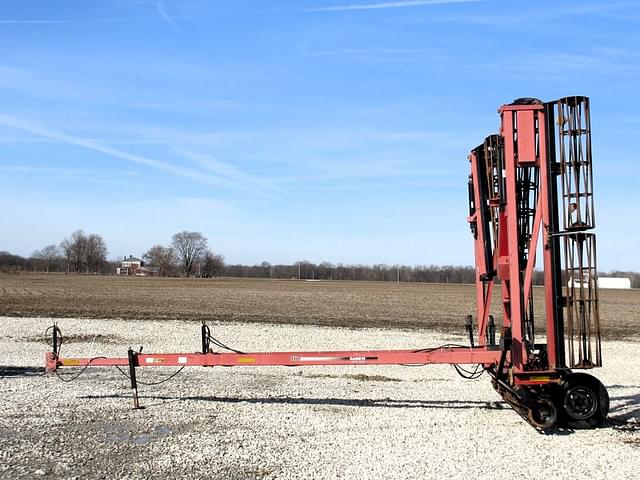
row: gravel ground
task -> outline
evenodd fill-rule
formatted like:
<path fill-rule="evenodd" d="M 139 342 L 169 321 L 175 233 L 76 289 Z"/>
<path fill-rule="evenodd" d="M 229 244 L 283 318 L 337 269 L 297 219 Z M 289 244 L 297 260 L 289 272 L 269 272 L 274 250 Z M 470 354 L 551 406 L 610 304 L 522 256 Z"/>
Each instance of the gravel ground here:
<path fill-rule="evenodd" d="M 0 388 L 0 477 L 5 478 L 208 478 L 243 479 L 282 478 L 344 479 L 443 477 L 467 478 L 484 474 L 524 478 L 637 478 L 640 448 L 640 345 L 635 342 L 604 342 L 605 367 L 595 372 L 608 388 L 611 398 L 610 425 L 603 429 L 544 435 L 529 426 L 498 397 L 485 377 L 475 381 L 461 380 L 449 366 L 409 367 L 305 367 L 190 368 L 171 381 L 158 386 L 141 386 L 142 410 L 132 410 L 127 380 L 112 368 L 91 368 L 74 383 L 64 383 L 42 371 L 45 350 L 41 333 L 53 321 L 46 319 L 0 317 Z M 385 329 L 355 330 L 325 327 L 229 323 L 212 326 L 213 334 L 227 344 L 246 351 L 312 349 L 407 348 L 435 346 L 456 339 L 441 333 Z M 196 322 L 65 319 L 58 322 L 67 340 L 63 348 L 64 356 L 126 355 L 126 347 L 144 345 L 144 352 L 198 351 L 200 327 Z M 153 382 L 174 369 L 139 370 L 140 379 Z"/>

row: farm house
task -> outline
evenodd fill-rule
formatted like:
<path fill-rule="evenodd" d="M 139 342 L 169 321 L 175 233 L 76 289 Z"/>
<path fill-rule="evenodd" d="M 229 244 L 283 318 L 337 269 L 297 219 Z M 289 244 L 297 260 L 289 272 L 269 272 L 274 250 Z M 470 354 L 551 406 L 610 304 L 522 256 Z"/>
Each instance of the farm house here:
<path fill-rule="evenodd" d="M 116 268 L 116 275 L 125 276 L 133 275 L 138 276 L 154 276 L 159 274 L 160 270 L 158 267 L 153 267 L 145 266 L 144 261 L 131 255 L 129 257 L 125 257 L 121 263 L 121 267 Z"/>

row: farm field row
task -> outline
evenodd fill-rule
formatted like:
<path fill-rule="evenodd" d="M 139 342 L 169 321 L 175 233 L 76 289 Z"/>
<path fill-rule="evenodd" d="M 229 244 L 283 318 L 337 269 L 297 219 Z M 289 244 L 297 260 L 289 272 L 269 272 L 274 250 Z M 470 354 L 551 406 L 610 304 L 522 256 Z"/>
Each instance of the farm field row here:
<path fill-rule="evenodd" d="M 336 326 L 356 328 L 385 327 L 461 332 L 465 316 L 474 312 L 475 290 L 473 285 L 363 282 L 318 282 L 251 279 L 192 279 L 49 275 L 0 275 L 0 315 L 23 317 L 28 316 L 141 319 L 205 320 L 227 322 L 232 321 Z M 604 338 L 613 339 L 636 337 L 640 334 L 640 290 L 600 290 L 600 311 Z M 541 306 L 542 289 L 535 289 L 536 302 Z M 499 307 L 499 288 L 494 297 L 494 305 Z M 497 307 L 494 312 L 497 319 L 501 316 Z M 544 323 L 541 316 L 537 324 Z"/>

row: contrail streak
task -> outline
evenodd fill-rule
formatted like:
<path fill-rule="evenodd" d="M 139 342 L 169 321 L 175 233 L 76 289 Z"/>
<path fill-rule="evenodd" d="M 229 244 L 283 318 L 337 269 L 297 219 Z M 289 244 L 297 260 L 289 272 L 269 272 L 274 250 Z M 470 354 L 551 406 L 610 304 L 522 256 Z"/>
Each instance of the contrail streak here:
<path fill-rule="evenodd" d="M 166 22 L 175 32 L 180 32 L 180 28 L 174 20 L 166 11 L 164 8 L 163 4 L 161 2 L 157 2 L 156 5 L 157 10 L 159 14 Z"/>
<path fill-rule="evenodd" d="M 157 170 L 165 172 L 175 176 L 189 179 L 200 183 L 213 184 L 219 186 L 230 186 L 241 187 L 243 186 L 226 179 L 196 171 L 179 167 L 164 161 L 154 159 L 130 153 L 101 144 L 92 140 L 85 139 L 37 125 L 32 124 L 11 116 L 0 113 L 0 124 L 8 127 L 27 132 L 64 143 L 76 146 L 125 160 L 129 162 L 153 168 Z"/>
<path fill-rule="evenodd" d="M 337 5 L 338 6 L 310 9 L 309 11 L 321 12 L 342 11 L 371 10 L 401 8 L 422 6 L 444 4 L 468 3 L 484 1 L 485 0 L 409 0 L 405 1 L 398 1 L 363 4 Z"/>

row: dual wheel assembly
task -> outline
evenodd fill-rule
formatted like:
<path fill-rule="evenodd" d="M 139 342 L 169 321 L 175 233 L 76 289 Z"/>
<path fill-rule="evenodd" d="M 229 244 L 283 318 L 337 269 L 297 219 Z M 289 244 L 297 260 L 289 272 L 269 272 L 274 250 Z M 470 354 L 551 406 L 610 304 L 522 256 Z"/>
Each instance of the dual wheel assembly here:
<path fill-rule="evenodd" d="M 604 424 L 609 410 L 609 398 L 606 388 L 597 378 L 589 374 L 572 372 L 564 376 L 558 385 L 550 385 L 534 390 L 528 390 L 528 404 L 527 419 L 535 426 L 540 428 L 563 427 L 574 429 L 588 429 L 600 427 Z"/>

